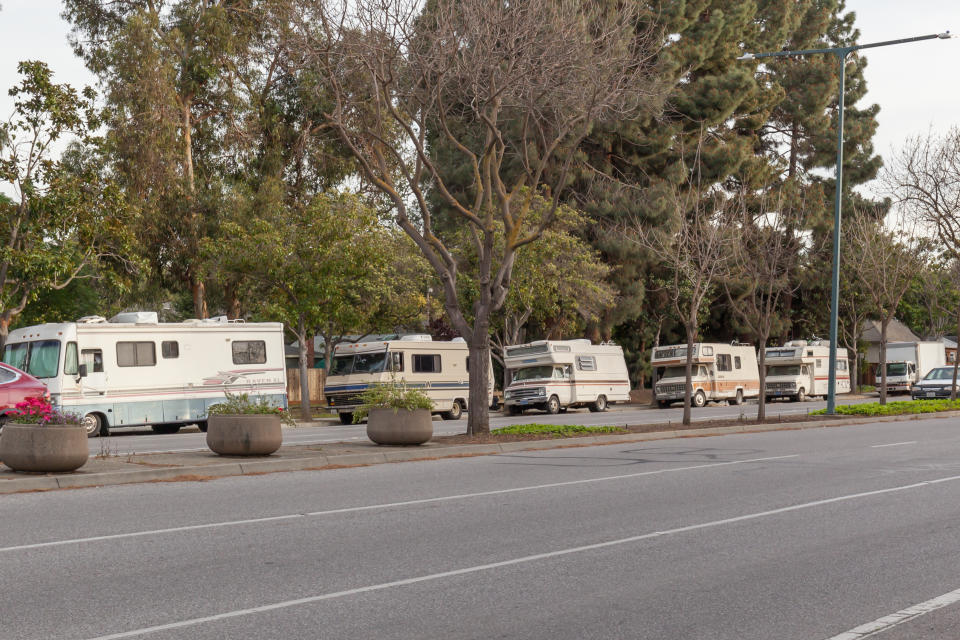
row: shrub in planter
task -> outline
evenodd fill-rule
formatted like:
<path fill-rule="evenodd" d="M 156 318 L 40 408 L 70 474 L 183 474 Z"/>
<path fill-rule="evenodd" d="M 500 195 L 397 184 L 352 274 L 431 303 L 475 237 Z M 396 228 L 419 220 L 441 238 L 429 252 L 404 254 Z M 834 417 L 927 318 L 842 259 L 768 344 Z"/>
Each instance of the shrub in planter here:
<path fill-rule="evenodd" d="M 278 450 L 282 443 L 282 423 L 294 424 L 285 409 L 271 405 L 265 398 L 251 400 L 248 394 L 227 394 L 226 401 L 210 407 L 208 413 L 206 440 L 209 448 L 220 455 L 269 455 Z"/>
<path fill-rule="evenodd" d="M 361 404 L 354 412 L 353 420 L 356 423 L 367 417 L 367 437 L 377 444 L 398 445 L 416 445 L 425 443 L 432 438 L 433 432 L 431 411 L 433 407 L 432 401 L 421 391 L 408 387 L 404 380 L 372 385 L 360 395 Z"/>
<path fill-rule="evenodd" d="M 17 404 L 0 434 L 0 461 L 15 471 L 34 472 L 67 472 L 76 470 L 85 464 L 89 456 L 89 451 L 86 430 L 81 424 L 78 416 L 54 410 L 49 401 L 43 398 L 30 398 Z"/>

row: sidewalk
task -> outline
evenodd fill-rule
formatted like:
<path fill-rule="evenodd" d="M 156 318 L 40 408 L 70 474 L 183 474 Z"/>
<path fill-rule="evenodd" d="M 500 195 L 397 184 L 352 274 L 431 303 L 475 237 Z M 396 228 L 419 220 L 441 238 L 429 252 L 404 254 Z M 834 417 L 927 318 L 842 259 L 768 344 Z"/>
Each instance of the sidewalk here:
<path fill-rule="evenodd" d="M 91 456 L 87 463 L 76 472 L 63 474 L 39 474 L 17 473 L 0 464 L 0 494 L 159 481 L 200 481 L 230 476 L 251 475 L 289 471 L 315 470 L 388 463 L 509 453 L 523 451 L 647 441 L 683 437 L 698 437 L 782 430 L 820 428 L 893 421 L 953 418 L 960 418 L 960 411 L 897 416 L 837 418 L 786 423 L 757 424 L 749 423 L 703 428 L 637 433 L 601 435 L 477 444 L 459 444 L 436 442 L 407 447 L 382 446 L 369 442 L 351 442 L 285 446 L 272 456 L 258 457 L 219 456 L 210 451 Z"/>

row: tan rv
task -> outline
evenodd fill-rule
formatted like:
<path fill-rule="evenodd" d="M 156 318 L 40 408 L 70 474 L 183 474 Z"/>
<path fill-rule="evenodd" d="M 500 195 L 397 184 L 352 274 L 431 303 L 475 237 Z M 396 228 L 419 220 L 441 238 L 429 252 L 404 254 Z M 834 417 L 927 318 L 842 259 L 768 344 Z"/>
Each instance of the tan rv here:
<path fill-rule="evenodd" d="M 691 402 L 694 407 L 702 407 L 709 401 L 729 400 L 732 404 L 741 404 L 745 398 L 759 397 L 759 372 L 755 350 L 751 345 L 714 343 L 695 343 L 693 347 L 692 386 Z M 652 365 L 657 376 L 654 391 L 659 406 L 664 407 L 684 398 L 687 345 L 673 345 L 653 348 Z"/>

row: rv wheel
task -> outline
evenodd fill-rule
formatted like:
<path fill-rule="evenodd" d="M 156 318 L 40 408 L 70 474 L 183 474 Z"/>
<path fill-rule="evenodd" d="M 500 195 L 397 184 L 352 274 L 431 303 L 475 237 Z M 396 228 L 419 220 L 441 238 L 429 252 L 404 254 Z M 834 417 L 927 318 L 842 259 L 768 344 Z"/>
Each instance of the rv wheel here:
<path fill-rule="evenodd" d="M 345 425 L 349 425 L 353 423 L 353 412 L 340 412 L 338 415 L 340 422 Z"/>
<path fill-rule="evenodd" d="M 803 402 L 806 397 L 804 388 L 800 388 L 796 396 L 796 401 L 799 402 Z"/>
<path fill-rule="evenodd" d="M 101 431 L 102 421 L 98 414 L 92 413 L 84 415 L 81 421 L 81 425 L 85 428 L 88 439 L 99 435 Z"/>
<path fill-rule="evenodd" d="M 701 408 L 705 406 L 707 401 L 705 394 L 702 390 L 697 390 L 694 394 L 692 398 L 692 404 L 694 407 Z"/>
<path fill-rule="evenodd" d="M 517 416 L 523 414 L 523 407 L 516 405 L 507 405 L 507 413 L 512 416 Z"/>
<path fill-rule="evenodd" d="M 743 391 L 739 389 L 738 389 L 735 397 L 733 400 L 733 404 L 738 406 L 743 404 Z"/>
<path fill-rule="evenodd" d="M 589 410 L 592 412 L 602 412 L 606 411 L 607 407 L 607 400 L 604 395 L 600 395 L 595 402 L 589 405 Z"/>
<path fill-rule="evenodd" d="M 553 415 L 559 413 L 561 408 L 560 403 L 558 397 L 554 395 L 550 397 L 546 404 L 545 408 L 547 413 Z"/>
<path fill-rule="evenodd" d="M 461 418 L 463 410 L 463 408 L 459 400 L 455 400 L 452 405 L 451 410 L 441 413 L 441 417 L 445 420 L 457 420 Z"/>

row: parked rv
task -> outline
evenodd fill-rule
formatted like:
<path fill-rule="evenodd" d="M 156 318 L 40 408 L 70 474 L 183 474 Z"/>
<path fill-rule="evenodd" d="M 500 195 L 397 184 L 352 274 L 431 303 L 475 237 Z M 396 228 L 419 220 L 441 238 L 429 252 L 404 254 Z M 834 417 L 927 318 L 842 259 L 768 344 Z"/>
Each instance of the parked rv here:
<path fill-rule="evenodd" d="M 765 395 L 768 402 L 775 398 L 787 398 L 794 401 L 802 401 L 808 396 L 826 396 L 829 391 L 829 344 L 822 341 L 810 343 L 804 340 L 789 341 L 781 347 L 768 347 L 765 351 L 766 378 L 765 383 Z M 837 348 L 836 393 L 849 393 L 851 389 L 850 373 L 846 349 Z"/>
<path fill-rule="evenodd" d="M 467 365 L 468 347 L 462 337 L 449 341 L 433 341 L 430 335 L 414 334 L 391 340 L 338 344 L 334 350 L 332 367 L 326 379 L 324 391 L 328 406 L 338 413 L 341 423 L 350 425 L 361 393 L 372 384 L 389 382 L 394 379 L 405 381 L 408 386 L 419 388 L 433 401 L 433 412 L 449 420 L 459 419 L 464 411 L 468 410 L 469 376 Z M 492 399 L 493 374 L 491 365 L 489 376 L 488 404 Z"/>
<path fill-rule="evenodd" d="M 222 318 L 160 324 L 155 312 L 120 313 L 109 321 L 100 316 L 88 316 L 75 322 L 42 324 L 10 331 L 2 361 L 26 371 L 47 384 L 52 403 L 63 411 L 80 415 L 89 436 L 106 435 L 113 429 L 150 425 L 158 433 L 176 433 L 184 424 L 196 424 L 205 430 L 208 407 L 226 399 L 226 393 L 244 393 L 262 397 L 278 407 L 286 407 L 286 387 L 282 323 L 239 323 Z"/>
<path fill-rule="evenodd" d="M 908 392 L 913 384 L 924 378 L 931 369 L 946 365 L 944 344 L 938 341 L 922 341 L 920 342 L 891 342 L 887 344 L 886 355 L 887 383 L 887 390 Z M 868 350 L 868 362 L 879 365 L 879 346 L 871 346 Z M 875 382 L 877 386 L 882 384 L 882 373 L 878 366 L 875 375 Z"/>
<path fill-rule="evenodd" d="M 587 339 L 570 340 L 545 340 L 507 347 L 504 362 L 511 375 L 511 381 L 504 393 L 504 402 L 507 412 L 512 415 L 519 415 L 527 408 L 535 408 L 554 414 L 571 407 L 588 407 L 592 412 L 605 411 L 610 404 L 629 401 L 630 383 L 622 348 L 612 343 L 593 344 Z"/>
<path fill-rule="evenodd" d="M 747 398 L 759 396 L 759 372 L 755 349 L 751 346 L 738 343 L 729 344 L 717 343 L 695 343 L 693 347 L 692 388 L 691 402 L 694 407 L 702 407 L 709 401 L 729 400 L 734 404 L 740 404 Z M 685 367 L 687 352 L 687 345 L 673 345 L 654 348 L 652 352 L 652 365 L 658 375 L 654 390 L 658 405 L 663 408 L 684 397 L 686 376 Z"/>

